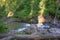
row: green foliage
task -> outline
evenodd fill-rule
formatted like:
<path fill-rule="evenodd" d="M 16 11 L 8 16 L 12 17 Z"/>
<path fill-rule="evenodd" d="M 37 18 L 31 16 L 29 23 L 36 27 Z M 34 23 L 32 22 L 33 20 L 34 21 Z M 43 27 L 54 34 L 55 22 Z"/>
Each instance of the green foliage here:
<path fill-rule="evenodd" d="M 56 9 L 56 1 L 52 0 L 49 1 L 49 0 L 46 2 L 46 7 L 45 11 L 48 15 L 50 11 L 50 14 L 54 14 Z"/>
<path fill-rule="evenodd" d="M 35 16 L 38 15 L 38 11 L 40 10 L 38 5 L 39 5 L 40 0 L 36 1 L 38 0 L 35 0 L 33 4 L 33 14 L 31 15 Z"/>
<path fill-rule="evenodd" d="M 27 19 L 28 21 L 28 19 L 33 17 L 37 15 L 38 13 L 39 8 L 38 7 L 40 0 L 36 1 L 38 0 L 34 0 L 33 4 L 32 1 L 33 0 L 26 1 L 28 0 L 21 0 L 24 2 L 20 4 L 22 5 L 19 5 L 19 7 L 15 12 L 14 17 L 18 17 L 19 19 L 23 18 L 21 19 Z M 30 17 L 31 9 L 32 11 L 32 15 Z"/>
<path fill-rule="evenodd" d="M 3 24 L 3 20 L 0 20 L 0 33 L 7 33 L 6 25 L 5 27 Z"/>
<path fill-rule="evenodd" d="M 60 10 L 58 8 L 58 11 L 56 10 L 59 5 L 58 2 L 57 4 L 55 0 L 49 0 L 51 1 L 47 0 L 46 4 L 45 15 L 48 14 L 53 18 L 56 16 L 58 20 L 60 17 Z M 56 13 L 57 13 L 57 14 L 56 15 Z"/>
<path fill-rule="evenodd" d="M 4 6 L 0 8 L 0 18 L 2 18 L 5 13 L 5 6 Z"/>
<path fill-rule="evenodd" d="M 12 11 L 14 14 L 13 18 L 18 20 L 23 19 L 27 20 L 38 15 L 38 11 L 40 10 L 39 5 L 40 1 L 43 1 L 41 0 L 36 1 L 38 0 L 18 0 L 19 1 L 15 0 L 6 0 L 6 4 L 5 2 L 4 6 L 0 7 L 0 17 L 4 15 L 7 17 L 6 15 L 10 12 L 8 11 Z M 55 17 L 56 12 L 56 8 L 58 5 L 55 0 L 46 0 L 45 4 L 46 3 L 44 14 L 44 15 L 48 14 L 53 17 Z M 58 12 L 57 10 L 57 17 L 59 20 L 60 16 L 60 8 Z M 0 3 L 2 4 L 1 0 Z M 31 2 L 33 1 L 33 3 Z M 32 13 L 31 11 L 32 9 Z M 41 5 L 40 4 L 40 6 L 41 6 Z M 4 13 L 3 14 L 3 12 L 4 12 Z"/>
<path fill-rule="evenodd" d="M 18 9 L 17 7 L 17 10 L 15 12 L 14 17 L 18 17 L 18 19 L 22 19 L 20 18 L 25 19 L 29 17 L 30 16 L 28 16 L 31 10 L 31 5 L 30 7 L 31 1 L 32 0 L 26 1 L 28 0 L 22 0 L 21 6 L 20 4 Z"/>
<path fill-rule="evenodd" d="M 58 20 L 60 20 L 60 10 L 58 10 L 57 17 Z"/>

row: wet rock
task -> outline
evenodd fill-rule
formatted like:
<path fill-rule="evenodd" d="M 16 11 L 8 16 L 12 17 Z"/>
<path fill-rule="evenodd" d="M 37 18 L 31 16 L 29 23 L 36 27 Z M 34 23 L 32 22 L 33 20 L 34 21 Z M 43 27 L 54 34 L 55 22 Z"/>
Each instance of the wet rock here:
<path fill-rule="evenodd" d="M 52 28 L 48 30 L 52 33 L 60 33 L 60 29 L 58 28 Z"/>

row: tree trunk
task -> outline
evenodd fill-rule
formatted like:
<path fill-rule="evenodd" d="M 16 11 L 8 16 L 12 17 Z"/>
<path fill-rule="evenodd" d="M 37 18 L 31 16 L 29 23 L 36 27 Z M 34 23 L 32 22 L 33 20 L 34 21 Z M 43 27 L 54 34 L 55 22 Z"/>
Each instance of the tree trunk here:
<path fill-rule="evenodd" d="M 44 15 L 43 17 L 45 8 L 45 1 L 47 0 L 41 0 L 39 4 L 39 9 L 40 7 L 38 18 L 38 24 L 43 24 L 44 21 L 45 23 Z"/>

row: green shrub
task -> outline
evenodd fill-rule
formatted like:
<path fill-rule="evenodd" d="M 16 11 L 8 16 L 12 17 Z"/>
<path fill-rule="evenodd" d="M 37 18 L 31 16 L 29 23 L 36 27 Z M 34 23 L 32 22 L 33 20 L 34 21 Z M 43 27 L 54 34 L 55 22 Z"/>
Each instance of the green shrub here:
<path fill-rule="evenodd" d="M 3 25 L 3 21 L 1 19 L 0 21 L 0 33 L 7 33 L 7 30 L 5 25 Z"/>

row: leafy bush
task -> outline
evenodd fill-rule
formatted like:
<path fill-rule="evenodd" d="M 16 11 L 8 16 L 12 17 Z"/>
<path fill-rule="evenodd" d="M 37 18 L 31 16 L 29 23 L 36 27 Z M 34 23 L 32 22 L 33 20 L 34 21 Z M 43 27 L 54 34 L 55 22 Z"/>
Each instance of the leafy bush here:
<path fill-rule="evenodd" d="M 13 17 L 16 20 L 17 19 L 17 20 L 23 19 L 23 20 L 27 20 L 31 18 L 33 19 L 33 17 L 38 16 L 39 13 L 38 12 L 41 9 L 39 8 L 39 4 L 42 0 L 38 0 L 38 1 L 37 0 L 19 0 L 17 1 L 17 0 L 8 0 L 6 1 L 6 4 L 4 4 L 4 6 L 0 7 L 0 16 L 6 15 L 7 16 L 8 13 L 9 13 L 9 11 L 12 11 L 14 13 L 14 16 Z M 46 2 L 45 11 L 44 11 L 44 15 L 49 14 L 49 15 L 54 18 L 56 13 L 56 10 L 58 5 L 56 2 L 56 0 L 46 0 L 45 4 Z M 60 8 L 59 8 L 59 10 L 57 11 L 57 15 L 56 15 L 57 19 L 60 19 Z M 31 12 L 31 10 L 33 11 Z M 2 6 L 2 3 L 1 3 Z M 32 2 L 32 1 L 34 1 Z M 44 4 L 43 4 L 44 5 Z M 40 6 L 41 6 L 41 5 Z M 59 6 L 60 7 L 60 6 Z M 4 12 L 4 13 L 3 13 Z"/>
<path fill-rule="evenodd" d="M 1 19 L 0 21 L 0 33 L 7 33 L 7 31 L 6 26 L 3 25 L 3 21 Z"/>

